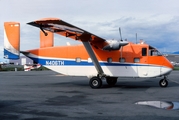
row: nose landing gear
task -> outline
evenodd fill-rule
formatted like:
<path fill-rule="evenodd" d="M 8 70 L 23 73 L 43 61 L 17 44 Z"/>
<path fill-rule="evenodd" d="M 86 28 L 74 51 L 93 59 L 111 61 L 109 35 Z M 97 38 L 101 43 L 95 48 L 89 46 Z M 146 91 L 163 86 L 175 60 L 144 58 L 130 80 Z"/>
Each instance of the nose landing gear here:
<path fill-rule="evenodd" d="M 165 75 L 163 80 L 162 78 L 159 82 L 160 87 L 167 87 L 168 85 L 167 77 Z"/>

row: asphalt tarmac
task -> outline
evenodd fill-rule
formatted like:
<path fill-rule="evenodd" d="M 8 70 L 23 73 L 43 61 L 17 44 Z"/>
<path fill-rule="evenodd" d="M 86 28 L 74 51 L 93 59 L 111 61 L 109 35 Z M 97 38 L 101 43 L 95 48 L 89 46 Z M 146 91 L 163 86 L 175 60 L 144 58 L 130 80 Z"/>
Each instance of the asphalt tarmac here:
<path fill-rule="evenodd" d="M 161 78 L 136 79 L 134 78 L 119 78 L 117 84 L 113 87 L 109 87 L 105 81 L 103 83 L 103 87 L 100 89 L 91 89 L 88 84 L 89 80 L 87 77 L 77 77 L 63 76 L 59 74 L 52 71 L 32 71 L 28 72 L 19 71 L 15 72 L 0 72 L 0 120 L 68 120 L 112 120 L 156 120 L 154 119 L 179 120 L 179 110 L 169 110 L 152 107 L 148 106 L 144 106 L 135 104 L 136 102 L 141 101 L 179 101 L 179 71 L 173 71 L 169 77 L 169 86 L 166 88 L 161 88 L 158 83 Z"/>

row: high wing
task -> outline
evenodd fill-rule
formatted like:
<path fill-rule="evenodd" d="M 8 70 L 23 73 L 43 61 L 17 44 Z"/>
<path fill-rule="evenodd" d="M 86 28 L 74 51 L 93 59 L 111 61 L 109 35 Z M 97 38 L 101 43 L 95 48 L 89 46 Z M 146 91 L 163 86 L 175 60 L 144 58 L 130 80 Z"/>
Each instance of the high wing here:
<path fill-rule="evenodd" d="M 107 44 L 108 46 L 108 42 L 104 39 L 93 34 L 82 29 L 68 23 L 64 21 L 57 18 L 44 18 L 46 19 L 42 19 L 27 23 L 27 24 L 40 28 L 44 33 L 45 34 L 46 34 L 44 30 L 50 31 L 57 34 L 74 39 L 75 40 L 79 40 L 83 42 L 88 42 L 92 45 L 97 48 L 103 49 Z"/>
<path fill-rule="evenodd" d="M 98 59 L 97 59 L 91 46 L 91 45 L 97 48 L 103 49 L 106 45 L 109 45 L 107 41 L 106 40 L 95 35 L 82 29 L 68 23 L 61 20 L 57 18 L 44 18 L 46 19 L 37 20 L 32 22 L 26 23 L 28 24 L 39 28 L 43 31 L 46 36 L 47 34 L 44 30 L 50 31 L 57 34 L 67 37 L 69 37 L 75 40 L 80 40 L 83 44 L 87 51 L 94 64 L 95 67 L 98 72 L 98 76 L 100 77 L 105 76 L 105 73 L 104 73 L 102 68 L 99 63 Z"/>

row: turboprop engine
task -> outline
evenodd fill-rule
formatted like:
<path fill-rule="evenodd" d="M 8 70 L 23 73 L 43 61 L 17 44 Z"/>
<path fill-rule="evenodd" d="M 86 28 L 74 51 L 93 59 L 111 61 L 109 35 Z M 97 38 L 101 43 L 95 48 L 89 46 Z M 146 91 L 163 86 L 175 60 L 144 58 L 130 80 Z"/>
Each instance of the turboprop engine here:
<path fill-rule="evenodd" d="M 108 46 L 107 44 L 104 48 L 103 46 L 103 50 L 118 50 L 123 46 L 127 45 L 129 43 L 127 41 L 119 40 L 121 41 L 114 40 L 110 40 L 106 42 L 108 42 Z"/>

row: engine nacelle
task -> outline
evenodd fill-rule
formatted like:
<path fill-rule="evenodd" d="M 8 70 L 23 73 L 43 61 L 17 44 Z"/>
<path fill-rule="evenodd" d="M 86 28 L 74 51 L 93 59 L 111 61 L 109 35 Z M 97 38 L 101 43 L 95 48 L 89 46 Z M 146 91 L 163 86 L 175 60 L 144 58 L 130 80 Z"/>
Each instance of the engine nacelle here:
<path fill-rule="evenodd" d="M 118 50 L 122 47 L 120 46 L 124 46 L 128 44 L 128 42 L 126 41 L 120 40 L 122 41 L 111 40 L 106 42 L 108 42 L 108 46 L 107 44 L 104 48 L 103 46 L 103 50 Z"/>

